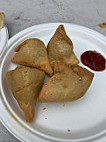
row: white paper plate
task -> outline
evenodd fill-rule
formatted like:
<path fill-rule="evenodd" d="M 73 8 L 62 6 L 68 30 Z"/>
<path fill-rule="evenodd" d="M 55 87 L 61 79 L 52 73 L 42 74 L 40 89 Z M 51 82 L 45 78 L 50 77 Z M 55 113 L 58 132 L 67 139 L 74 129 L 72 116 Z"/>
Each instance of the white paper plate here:
<path fill-rule="evenodd" d="M 7 47 L 8 35 L 8 31 L 6 26 L 3 26 L 5 27 L 1 29 L 0 34 L 0 63 L 2 58 L 2 57 Z"/>
<path fill-rule="evenodd" d="M 37 104 L 36 109 L 34 120 L 32 123 L 26 123 L 25 120 L 24 115 L 9 90 L 6 83 L 5 76 L 6 72 L 16 67 L 16 64 L 11 63 L 11 59 L 14 54 L 14 49 L 21 43 L 25 40 L 29 38 L 38 38 L 44 41 L 46 46 L 48 42 L 53 35 L 56 29 L 60 23 L 50 23 L 48 24 L 36 25 L 25 30 L 19 33 L 12 37 L 9 41 L 9 48 L 6 53 L 2 61 L 0 71 L 0 85 L 1 89 L 0 106 L 0 117 L 2 122 L 8 130 L 20 140 L 26 142 L 48 142 L 52 141 L 69 142 L 92 140 L 96 139 L 97 140 L 105 135 L 106 131 L 106 109 L 105 111 L 106 105 L 106 70 L 101 72 L 95 72 L 93 71 L 95 75 L 92 83 L 85 96 L 78 100 L 73 102 L 65 103 L 47 103 Z M 94 31 L 87 28 L 72 24 L 62 23 L 65 27 L 66 31 L 68 35 L 72 40 L 74 45 L 74 51 L 79 60 L 82 53 L 87 50 L 95 50 L 103 54 L 106 58 L 106 38 L 102 35 Z M 70 128 L 70 132 L 66 131 Z M 41 109 L 46 108 L 46 111 Z M 81 67 L 83 65 L 80 63 Z"/>

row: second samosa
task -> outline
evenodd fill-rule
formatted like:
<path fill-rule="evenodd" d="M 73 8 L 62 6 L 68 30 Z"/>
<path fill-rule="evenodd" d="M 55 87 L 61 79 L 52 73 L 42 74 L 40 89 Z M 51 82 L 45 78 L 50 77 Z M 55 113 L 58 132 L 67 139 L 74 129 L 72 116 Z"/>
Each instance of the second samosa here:
<path fill-rule="evenodd" d="M 31 122 L 33 120 L 35 112 L 36 101 L 40 91 L 43 84 L 44 79 L 45 77 L 45 73 L 37 69 L 33 68 L 31 68 L 23 66 L 20 66 L 15 69 L 11 71 L 7 72 L 6 77 L 7 84 L 13 95 L 17 101 L 19 105 L 23 111 L 25 115 L 26 119 L 27 122 Z"/>
<path fill-rule="evenodd" d="M 51 39 L 50 40 L 47 47 L 48 55 L 50 63 L 50 64 L 53 70 L 55 64 L 58 63 L 63 63 L 69 66 L 78 64 L 79 62 L 79 61 L 76 56 L 73 50 L 73 44 L 71 40 L 67 35 L 66 33 L 63 25 L 60 25 L 57 29 L 55 33 Z"/>
<path fill-rule="evenodd" d="M 91 83 L 93 79 L 94 74 L 86 69 L 81 67 L 77 65 L 76 66 L 68 67 L 67 65 L 61 64 L 55 64 L 54 69 L 54 73 L 55 73 L 45 84 L 42 89 L 38 98 L 38 102 L 67 102 L 76 100 L 82 97 L 86 92 L 91 84 Z"/>

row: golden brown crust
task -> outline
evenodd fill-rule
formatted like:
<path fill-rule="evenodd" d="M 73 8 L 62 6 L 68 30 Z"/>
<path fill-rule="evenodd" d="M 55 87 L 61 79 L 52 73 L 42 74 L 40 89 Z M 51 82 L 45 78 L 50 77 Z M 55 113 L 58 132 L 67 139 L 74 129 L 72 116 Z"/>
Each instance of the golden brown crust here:
<path fill-rule="evenodd" d="M 17 101 L 21 108 L 25 114 L 26 118 L 26 121 L 30 122 L 31 121 L 32 121 L 34 116 L 35 110 L 35 106 L 38 95 L 43 84 L 44 79 L 45 77 L 45 73 L 35 68 L 31 68 L 23 66 L 18 66 L 17 68 L 11 71 L 7 72 L 6 77 L 7 84 L 13 95 Z"/>
<path fill-rule="evenodd" d="M 89 76 L 91 78 L 95 77 L 94 76 L 94 74 L 86 69 L 78 65 L 76 65 L 68 66 L 62 63 L 57 63 L 55 64 L 54 65 L 54 74 L 59 73 L 71 73 L 71 71 L 69 70 L 71 70 L 78 75 L 82 77 L 85 75 Z"/>
<path fill-rule="evenodd" d="M 31 122 L 33 120 L 35 113 L 35 111 L 36 101 L 41 88 L 41 87 L 40 83 L 36 83 L 38 84 L 32 84 L 27 87 L 24 88 L 19 91 L 14 93 L 14 96 L 18 103 L 21 108 L 25 114 L 26 120 L 27 122 Z"/>
<path fill-rule="evenodd" d="M 74 72 L 78 75 L 83 78 L 83 76 L 85 76 L 89 77 L 89 78 L 92 82 L 94 75 L 95 74 L 82 67 L 78 65 L 74 65 L 76 66 L 71 66 L 71 68 L 73 71 Z"/>
<path fill-rule="evenodd" d="M 67 65 L 69 65 L 78 64 L 79 62 L 79 61 L 73 51 L 73 44 L 72 42 L 66 34 L 65 30 L 63 25 L 60 25 L 57 29 L 55 33 L 51 39 L 50 40 L 47 47 L 48 55 L 49 59 L 52 69 L 53 69 L 54 64 L 57 63 L 63 63 Z"/>
<path fill-rule="evenodd" d="M 58 40 L 64 40 L 68 42 L 68 44 L 70 44 L 72 48 L 73 51 L 73 43 L 72 42 L 67 35 L 63 25 L 59 25 L 54 35 L 55 36 L 51 38 L 54 38 Z"/>
<path fill-rule="evenodd" d="M 22 46 L 23 46 L 29 41 L 27 40 L 25 41 L 15 48 L 15 52 L 18 52 Z"/>
<path fill-rule="evenodd" d="M 38 98 L 38 102 L 62 102 L 73 101 L 80 98 L 81 97 L 85 94 L 89 87 L 93 79 L 94 74 L 88 71 L 88 70 L 77 65 L 72 67 L 68 67 L 67 65 L 62 64 L 58 64 L 54 66 L 55 71 L 55 75 L 52 76 L 46 83 L 43 87 Z"/>
<path fill-rule="evenodd" d="M 51 76 L 52 76 L 53 72 L 48 59 L 47 52 L 46 48 L 44 44 L 41 40 L 34 38 L 36 39 L 29 39 L 25 41 L 16 48 L 15 51 L 17 52 L 11 60 L 12 62 L 23 65 L 31 67 L 34 67 L 39 69 L 45 72 Z"/>
<path fill-rule="evenodd" d="M 19 91 L 25 87 L 26 87 L 33 83 L 35 84 L 39 82 L 41 82 L 41 86 L 43 82 L 45 77 L 45 73 L 35 68 L 32 68 L 24 66 L 19 66 L 15 68 L 15 69 L 8 72 L 7 72 L 6 76 L 6 80 L 9 88 L 11 89 L 12 93 Z"/>
<path fill-rule="evenodd" d="M 69 70 L 73 70 L 71 68 L 63 63 L 57 63 L 55 64 L 54 65 L 54 74 L 59 73 L 69 73 L 70 75 L 71 71 Z"/>

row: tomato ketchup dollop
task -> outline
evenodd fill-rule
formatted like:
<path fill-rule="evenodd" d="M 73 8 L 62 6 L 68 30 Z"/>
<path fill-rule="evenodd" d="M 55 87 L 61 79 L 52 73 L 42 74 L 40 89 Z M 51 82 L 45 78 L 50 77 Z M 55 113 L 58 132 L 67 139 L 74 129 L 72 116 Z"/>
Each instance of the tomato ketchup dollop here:
<path fill-rule="evenodd" d="M 85 65 L 89 67 L 91 69 L 95 71 L 101 71 L 105 70 L 106 59 L 99 53 L 95 51 L 88 51 L 84 52 L 81 56 L 81 62 Z"/>

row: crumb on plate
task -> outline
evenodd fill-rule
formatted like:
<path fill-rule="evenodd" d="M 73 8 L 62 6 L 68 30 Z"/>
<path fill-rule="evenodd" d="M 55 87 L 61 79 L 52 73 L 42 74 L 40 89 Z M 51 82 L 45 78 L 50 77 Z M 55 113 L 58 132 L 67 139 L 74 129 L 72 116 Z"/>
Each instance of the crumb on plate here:
<path fill-rule="evenodd" d="M 69 129 L 66 131 L 70 132 L 72 130 Z"/>
<path fill-rule="evenodd" d="M 44 110 L 46 110 L 46 108 L 41 109 Z"/>

